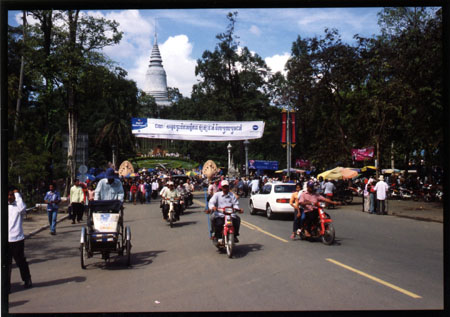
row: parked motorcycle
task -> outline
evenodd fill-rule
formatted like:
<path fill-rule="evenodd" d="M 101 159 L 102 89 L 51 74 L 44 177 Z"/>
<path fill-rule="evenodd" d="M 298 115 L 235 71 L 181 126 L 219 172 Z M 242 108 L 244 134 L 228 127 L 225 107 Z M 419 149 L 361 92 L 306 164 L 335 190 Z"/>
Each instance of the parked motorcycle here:
<path fill-rule="evenodd" d="M 307 238 L 305 234 L 305 230 L 300 230 L 299 235 L 301 240 L 310 239 L 316 239 L 320 238 L 323 243 L 327 245 L 333 244 L 335 237 L 335 231 L 334 227 L 332 223 L 333 222 L 329 214 L 323 211 L 325 207 L 325 203 L 321 202 L 317 202 L 315 206 L 317 207 L 319 216 L 314 220 L 309 229 L 311 236 Z"/>

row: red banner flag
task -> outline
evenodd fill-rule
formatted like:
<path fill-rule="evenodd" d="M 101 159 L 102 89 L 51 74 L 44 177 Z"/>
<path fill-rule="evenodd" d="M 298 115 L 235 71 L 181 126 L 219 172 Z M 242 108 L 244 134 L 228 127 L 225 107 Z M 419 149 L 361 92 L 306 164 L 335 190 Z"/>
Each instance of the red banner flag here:
<path fill-rule="evenodd" d="M 296 142 L 297 129 L 296 128 L 296 114 L 295 112 L 291 112 L 290 114 L 291 122 L 291 145 L 294 146 L 295 146 Z"/>
<path fill-rule="evenodd" d="M 372 159 L 374 156 L 374 147 L 367 147 L 369 148 L 357 149 L 352 149 L 352 159 L 355 161 L 364 161 L 362 160 Z"/>
<path fill-rule="evenodd" d="M 287 140 L 286 130 L 287 126 L 287 114 L 284 110 L 281 114 L 281 142 L 282 144 L 286 144 Z"/>

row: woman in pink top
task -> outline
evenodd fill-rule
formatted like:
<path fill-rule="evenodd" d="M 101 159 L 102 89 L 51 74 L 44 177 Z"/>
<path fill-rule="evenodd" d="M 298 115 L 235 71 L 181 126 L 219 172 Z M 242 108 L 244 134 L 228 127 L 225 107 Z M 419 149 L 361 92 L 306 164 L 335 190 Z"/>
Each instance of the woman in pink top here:
<path fill-rule="evenodd" d="M 92 184 L 89 184 L 88 187 L 88 200 L 90 201 L 94 201 L 95 190 L 93 188 Z"/>

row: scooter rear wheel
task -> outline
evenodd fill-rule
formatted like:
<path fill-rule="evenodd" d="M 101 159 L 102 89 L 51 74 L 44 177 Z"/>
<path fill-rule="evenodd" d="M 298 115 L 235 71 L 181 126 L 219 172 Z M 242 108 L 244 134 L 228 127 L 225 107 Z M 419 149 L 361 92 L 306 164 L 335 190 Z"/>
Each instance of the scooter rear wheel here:
<path fill-rule="evenodd" d="M 323 243 L 327 245 L 329 245 L 333 244 L 335 237 L 335 232 L 333 224 L 329 223 L 327 224 L 325 224 L 325 232 L 323 236 L 321 238 Z"/>

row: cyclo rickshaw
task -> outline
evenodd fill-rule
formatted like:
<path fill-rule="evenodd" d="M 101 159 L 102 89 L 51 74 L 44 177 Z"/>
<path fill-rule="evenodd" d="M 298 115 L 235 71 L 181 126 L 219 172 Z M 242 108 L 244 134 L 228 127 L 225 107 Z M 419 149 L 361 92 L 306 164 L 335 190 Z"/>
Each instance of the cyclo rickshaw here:
<path fill-rule="evenodd" d="M 131 232 L 129 226 L 124 229 L 123 221 L 124 209 L 121 200 L 101 200 L 99 201 L 90 201 L 88 206 L 87 227 L 82 227 L 80 244 L 81 258 L 81 265 L 82 269 L 86 269 L 86 263 L 87 259 L 92 257 L 96 254 L 101 254 L 103 260 L 108 261 L 111 253 L 117 252 L 119 256 L 126 255 L 127 266 L 131 266 Z"/>

